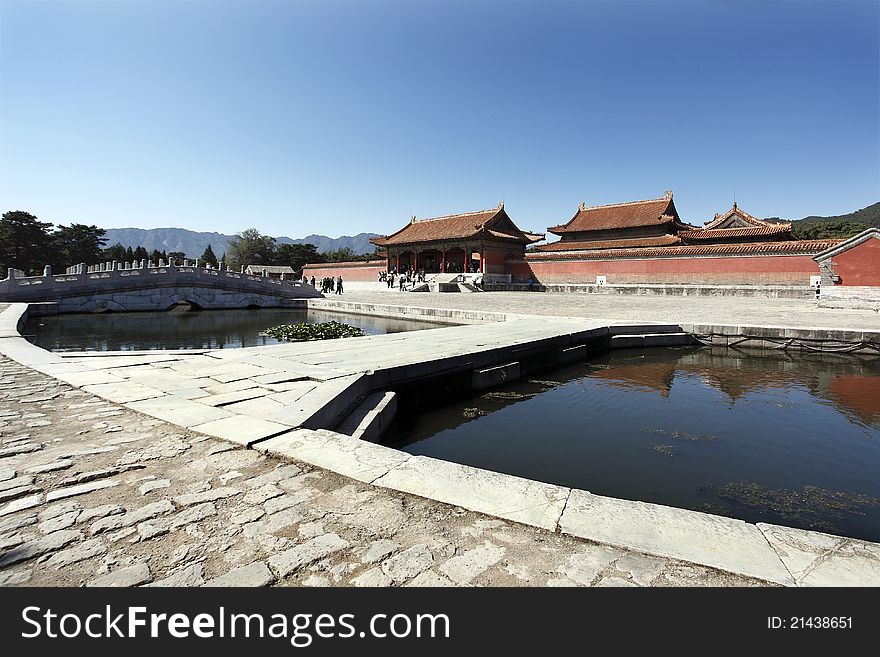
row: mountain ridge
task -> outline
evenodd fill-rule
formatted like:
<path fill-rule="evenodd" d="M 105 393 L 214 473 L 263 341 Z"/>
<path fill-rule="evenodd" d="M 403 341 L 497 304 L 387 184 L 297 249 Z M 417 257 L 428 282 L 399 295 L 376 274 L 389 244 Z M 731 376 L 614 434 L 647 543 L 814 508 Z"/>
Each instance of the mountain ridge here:
<path fill-rule="evenodd" d="M 217 232 L 203 232 L 173 227 L 146 229 L 130 227 L 105 229 L 106 246 L 112 246 L 118 243 L 125 247 L 136 248 L 142 245 L 147 251 L 184 252 L 188 258 L 200 257 L 209 244 L 218 257 L 228 250 L 229 241 L 236 235 L 228 235 Z M 302 238 L 295 238 L 280 236 L 275 238 L 278 244 L 301 244 L 310 243 L 315 245 L 320 254 L 343 248 L 349 248 L 356 254 L 372 253 L 376 247 L 369 242 L 369 238 L 379 236 L 373 233 L 361 233 L 352 236 L 344 235 L 336 238 L 315 234 L 308 235 Z"/>

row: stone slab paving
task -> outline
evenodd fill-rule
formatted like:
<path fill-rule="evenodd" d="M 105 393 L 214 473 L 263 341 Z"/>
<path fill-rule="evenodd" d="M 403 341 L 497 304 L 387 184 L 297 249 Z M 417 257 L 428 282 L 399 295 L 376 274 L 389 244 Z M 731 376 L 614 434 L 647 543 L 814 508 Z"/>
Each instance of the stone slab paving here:
<path fill-rule="evenodd" d="M 876 585 L 880 582 L 880 545 L 863 541 L 774 525 L 759 523 L 758 527 L 779 556 L 799 586 L 853 586 Z"/>
<path fill-rule="evenodd" d="M 303 513 L 302 507 L 337 498 L 306 486 L 282 487 L 295 476 L 257 475 L 264 488 L 249 494 L 235 486 L 247 465 L 278 457 L 299 462 L 298 472 L 321 473 L 323 469 L 391 490 L 386 494 L 415 494 L 464 509 L 612 545 L 599 553 L 617 555 L 599 565 L 604 569 L 630 550 L 635 568 L 624 568 L 608 578 L 607 585 L 654 584 L 664 571 L 639 566 L 659 556 L 664 565 L 677 558 L 782 585 L 829 583 L 839 570 L 842 578 L 858 576 L 863 584 L 880 582 L 874 563 L 877 545 L 849 543 L 829 551 L 824 535 L 798 534 L 801 555 L 793 561 L 776 534 L 730 519 L 607 498 L 423 457 L 413 457 L 317 428 L 328 425 L 370 388 L 393 379 L 411 379 L 448 367 L 480 368 L 497 362 L 497 354 L 527 344 L 562 348 L 591 336 L 643 329 L 636 316 L 617 321 L 564 317 L 508 316 L 510 321 L 359 338 L 356 352 L 346 340 L 220 351 L 70 354 L 63 357 L 32 347 L 9 329 L 23 307 L 21 303 L 0 314 L 0 350 L 37 371 L 63 378 L 82 390 L 64 389 L 58 380 L 12 395 L 20 403 L 43 409 L 80 394 L 90 400 L 68 404 L 89 427 L 74 432 L 73 438 L 94 431 L 111 435 L 100 443 L 61 448 L 44 456 L 45 446 L 25 432 L 3 444 L 0 460 L 24 461 L 23 471 L 55 479 L 49 490 L 41 486 L 41 477 L 0 492 L 10 501 L 0 508 L 0 518 L 69 497 L 91 496 L 133 480 L 139 497 L 146 481 L 163 477 L 156 502 L 133 508 L 116 502 L 78 511 L 83 517 L 107 508 L 122 508 L 122 516 L 106 512 L 87 528 L 93 534 L 134 542 L 158 540 L 222 515 L 225 505 L 243 500 L 226 519 L 247 538 L 279 553 L 265 557 L 273 576 L 285 581 L 314 562 L 323 563 L 354 545 L 350 537 Z M 403 584 L 397 563 L 412 559 L 413 581 L 470 585 L 465 576 L 479 555 L 498 554 L 491 544 L 470 551 L 446 570 L 436 571 L 431 543 L 420 543 L 409 548 L 379 569 L 361 573 L 352 585 Z M 180 492 L 166 473 L 149 474 L 129 472 L 154 460 L 176 459 L 209 440 L 208 435 L 257 449 L 244 451 L 214 441 L 203 455 L 208 460 L 238 459 L 233 467 Z M 137 420 L 144 426 L 165 426 L 162 420 L 199 432 L 143 437 L 127 422 L 127 412 L 113 401 L 156 418 Z M 597 584 L 585 575 L 595 569 L 595 551 L 591 558 L 555 571 L 544 585 Z M 0 539 L 0 549 L 11 549 L 14 559 L 56 545 L 12 530 Z M 0 412 L 1 423 L 20 419 L 29 433 L 54 425 L 47 412 Z M 299 583 L 313 585 L 341 582 L 358 567 L 338 563 L 329 575 L 309 575 Z M 450 316 L 477 322 L 500 319 L 484 309 L 444 311 Z M 53 538 L 76 521 L 67 507 L 60 521 L 39 523 Z M 336 519 L 373 530 L 385 526 L 381 516 L 359 521 L 347 514 Z M 193 581 L 195 571 L 177 567 L 159 581 Z M 78 375 L 112 371 L 113 381 L 79 383 Z M 89 543 L 86 553 L 109 555 L 107 545 Z M 82 457 L 104 462 L 91 470 L 78 468 Z M 809 553 L 824 555 L 804 570 L 797 569 Z M 198 577 L 209 581 L 224 576 L 203 568 Z M 298 542 L 278 533 L 298 525 Z M 267 419 L 258 418 L 260 409 L 275 410 L 274 403 L 283 407 Z M 465 532 L 475 539 L 487 526 Z M 25 582 L 19 573 L 7 581 Z M 29 454 L 44 457 L 38 464 Z"/>
<path fill-rule="evenodd" d="M 880 312 L 869 310 L 819 308 L 813 299 L 773 299 L 753 297 L 655 296 L 607 294 L 496 292 L 466 294 L 444 293 L 409 293 L 389 292 L 378 287 L 346 291 L 340 298 L 344 302 L 391 304 L 472 311 L 531 314 L 570 317 L 603 318 L 626 321 L 773 326 L 779 325 L 781 321 L 794 328 L 819 327 L 846 330 L 880 330 Z M 310 307 L 319 308 L 326 303 L 321 300 L 309 301 Z"/>
<path fill-rule="evenodd" d="M 794 579 L 758 527 L 740 520 L 654 504 L 617 499 L 596 495 L 573 489 L 559 521 L 561 532 L 595 541 L 634 549 L 661 556 L 675 555 L 745 575 L 756 575 L 784 585 L 794 584 Z"/>
<path fill-rule="evenodd" d="M 366 483 L 371 483 L 411 458 L 409 454 L 382 446 L 351 439 L 352 438 L 327 430 L 297 430 L 260 442 L 254 446 L 256 450 L 285 458 L 294 459 L 324 468 Z"/>
<path fill-rule="evenodd" d="M 487 516 L 461 508 L 370 485 L 297 461 L 284 461 L 252 449 L 244 449 L 114 404 L 9 360 L 0 357 L 0 378 L 9 382 L 0 391 L 3 439 L 27 433 L 39 450 L 0 457 L 0 471 L 7 481 L 31 469 L 38 492 L 0 505 L 0 584 L 10 586 L 266 585 L 385 586 L 545 586 L 559 579 L 579 585 L 629 584 L 663 586 L 766 586 L 764 581 L 673 559 L 646 556 L 637 551 L 616 548 L 587 564 L 582 554 L 593 545 L 580 539 Z M 119 483 L 51 502 L 44 501 L 67 478 L 97 472 L 118 472 L 101 480 Z M 108 432 L 99 419 L 105 413 L 135 441 L 119 443 L 120 432 Z M 45 425 L 27 428 L 27 413 L 42 412 Z M 40 471 L 40 466 L 64 459 L 72 462 L 65 469 Z M 40 393 L 45 401 L 23 401 Z"/>
<path fill-rule="evenodd" d="M 404 491 L 442 501 L 450 501 L 469 509 L 554 531 L 572 489 L 422 456 L 413 456 L 375 481 L 376 485 Z"/>

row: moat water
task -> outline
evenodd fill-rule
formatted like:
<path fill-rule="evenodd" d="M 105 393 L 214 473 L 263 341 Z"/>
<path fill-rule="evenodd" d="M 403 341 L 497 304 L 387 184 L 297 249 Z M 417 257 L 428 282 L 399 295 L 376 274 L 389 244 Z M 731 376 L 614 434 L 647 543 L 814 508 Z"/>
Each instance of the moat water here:
<path fill-rule="evenodd" d="M 254 309 L 187 312 L 154 312 L 132 313 L 76 314 L 33 318 L 27 323 L 23 332 L 28 340 L 40 347 L 53 351 L 116 351 L 162 349 L 210 349 L 233 348 L 278 344 L 279 340 L 260 335 L 261 331 L 280 324 L 313 323 L 336 321 L 359 327 L 368 335 L 437 328 L 446 325 L 427 322 L 313 310 L 285 309 Z"/>
<path fill-rule="evenodd" d="M 880 542 L 880 360 L 850 356 L 791 355 L 688 348 L 616 351 L 579 364 L 542 372 L 519 381 L 430 408 L 418 408 L 406 403 L 403 389 L 400 417 L 383 443 L 402 450 L 610 496 L 715 513 L 754 522 L 771 522 Z"/>

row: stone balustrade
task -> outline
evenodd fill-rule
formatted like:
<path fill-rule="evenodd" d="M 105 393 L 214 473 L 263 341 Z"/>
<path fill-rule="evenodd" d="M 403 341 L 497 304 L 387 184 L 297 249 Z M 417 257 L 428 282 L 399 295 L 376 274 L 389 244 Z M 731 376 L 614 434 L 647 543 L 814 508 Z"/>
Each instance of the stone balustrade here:
<path fill-rule="evenodd" d="M 312 286 L 301 282 L 235 272 L 224 268 L 213 268 L 191 264 L 181 266 L 143 261 L 138 263 L 106 263 L 89 267 L 78 265 L 61 274 L 54 274 L 47 265 L 42 276 L 24 276 L 20 270 L 10 268 L 7 278 L 0 281 L 0 302 L 58 302 L 62 312 L 84 312 L 98 310 L 163 310 L 178 303 L 187 303 L 204 308 L 268 307 L 285 305 L 284 300 L 322 297 Z"/>

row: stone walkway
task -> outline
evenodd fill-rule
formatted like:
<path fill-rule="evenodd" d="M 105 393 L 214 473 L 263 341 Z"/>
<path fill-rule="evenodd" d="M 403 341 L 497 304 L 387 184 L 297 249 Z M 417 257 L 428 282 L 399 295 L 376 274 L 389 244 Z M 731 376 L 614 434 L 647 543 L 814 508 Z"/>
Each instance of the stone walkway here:
<path fill-rule="evenodd" d="M 361 302 L 496 312 L 575 317 L 601 318 L 611 320 L 703 324 L 755 325 L 759 326 L 820 327 L 851 330 L 880 330 L 880 313 L 868 310 L 818 308 L 814 299 L 775 299 L 747 297 L 663 296 L 576 293 L 500 292 L 474 293 L 402 293 L 374 283 L 351 283 L 346 285 L 344 295 L 326 295 L 330 299 L 353 302 Z M 315 308 L 322 302 L 314 301 Z"/>
<path fill-rule="evenodd" d="M 110 585 L 226 586 L 259 585 L 356 586 L 416 585 L 437 586 L 752 586 L 763 582 L 680 561 L 643 555 L 485 516 L 448 505 L 368 485 L 300 463 L 284 461 L 141 415 L 6 359 L 0 359 L 0 585 L 49 586 Z"/>

